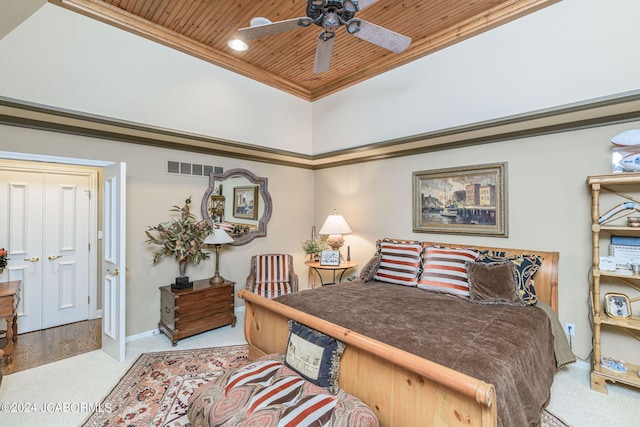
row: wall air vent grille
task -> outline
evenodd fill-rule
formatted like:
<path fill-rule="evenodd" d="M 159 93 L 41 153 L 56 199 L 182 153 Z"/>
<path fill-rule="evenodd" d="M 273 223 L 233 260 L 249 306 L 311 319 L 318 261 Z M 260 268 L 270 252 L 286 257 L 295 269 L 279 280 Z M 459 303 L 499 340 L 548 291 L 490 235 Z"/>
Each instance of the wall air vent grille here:
<path fill-rule="evenodd" d="M 176 175 L 201 176 L 208 178 L 211 173 L 223 173 L 223 167 L 216 167 L 208 165 L 196 164 L 174 161 L 167 161 L 167 165 L 166 170 L 167 174 Z"/>

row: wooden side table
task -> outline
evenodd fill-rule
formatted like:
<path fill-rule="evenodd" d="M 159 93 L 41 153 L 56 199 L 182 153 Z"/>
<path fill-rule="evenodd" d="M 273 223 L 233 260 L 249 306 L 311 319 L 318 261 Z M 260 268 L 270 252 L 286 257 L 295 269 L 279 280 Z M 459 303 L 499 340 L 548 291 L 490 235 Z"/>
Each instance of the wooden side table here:
<path fill-rule="evenodd" d="M 318 275 L 320 279 L 321 286 L 333 284 L 341 282 L 344 275 L 347 270 L 354 268 L 359 264 L 354 261 L 347 261 L 340 264 L 336 266 L 327 265 L 323 265 L 319 262 L 315 261 L 306 261 L 305 265 L 313 269 Z M 320 270 L 331 271 L 333 272 L 333 283 L 324 283 Z M 337 281 L 336 280 L 336 272 L 341 272 Z"/>
<path fill-rule="evenodd" d="M 161 292 L 161 319 L 158 324 L 159 330 L 171 339 L 173 346 L 177 344 L 177 340 L 226 325 L 235 326 L 236 318 L 234 311 L 234 288 L 235 282 L 228 281 L 218 284 L 210 284 L 208 279 L 194 281 L 193 287 L 173 291 L 170 286 L 164 286 L 159 288 Z"/>
<path fill-rule="evenodd" d="M 16 311 L 19 300 L 19 290 L 21 281 L 0 282 L 0 317 L 5 317 L 7 326 L 6 335 L 6 345 L 4 349 L 5 357 L 7 363 L 11 363 L 12 359 L 13 346 L 17 339 L 17 313 Z"/>

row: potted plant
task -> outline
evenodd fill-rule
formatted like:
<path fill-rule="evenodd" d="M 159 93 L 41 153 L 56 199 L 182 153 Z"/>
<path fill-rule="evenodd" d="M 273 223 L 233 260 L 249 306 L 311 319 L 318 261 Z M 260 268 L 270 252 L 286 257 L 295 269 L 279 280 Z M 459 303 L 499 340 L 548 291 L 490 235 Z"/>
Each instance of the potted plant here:
<path fill-rule="evenodd" d="M 301 242 L 302 248 L 310 257 L 310 261 L 315 261 L 317 254 L 319 253 L 327 247 L 326 243 L 318 236 L 311 239 Z"/>
<path fill-rule="evenodd" d="M 8 254 L 6 249 L 4 248 L 0 248 L 0 274 L 2 274 L 7 265 L 8 260 L 7 256 Z"/>
<path fill-rule="evenodd" d="M 178 261 L 180 277 L 176 279 L 175 288 L 189 287 L 190 283 L 186 274 L 187 263 L 198 264 L 203 260 L 209 258 L 209 254 L 202 249 L 203 240 L 213 231 L 206 220 L 198 220 L 190 211 L 191 198 L 187 198 L 184 207 L 174 206 L 168 211 L 179 213 L 180 217 L 150 227 L 145 231 L 148 238 L 146 243 L 161 246 L 154 254 L 153 262 L 154 266 L 164 255 L 173 256 Z"/>

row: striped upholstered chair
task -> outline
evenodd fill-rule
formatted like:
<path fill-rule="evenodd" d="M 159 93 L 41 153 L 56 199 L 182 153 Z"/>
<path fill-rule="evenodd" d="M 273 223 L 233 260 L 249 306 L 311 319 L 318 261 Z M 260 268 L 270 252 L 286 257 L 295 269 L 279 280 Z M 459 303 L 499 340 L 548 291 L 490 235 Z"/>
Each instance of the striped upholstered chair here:
<path fill-rule="evenodd" d="M 287 254 L 264 254 L 252 256 L 251 263 L 251 270 L 246 282 L 246 289 L 267 298 L 272 299 L 276 297 L 298 291 L 298 277 L 293 268 L 293 259 L 291 255 Z"/>

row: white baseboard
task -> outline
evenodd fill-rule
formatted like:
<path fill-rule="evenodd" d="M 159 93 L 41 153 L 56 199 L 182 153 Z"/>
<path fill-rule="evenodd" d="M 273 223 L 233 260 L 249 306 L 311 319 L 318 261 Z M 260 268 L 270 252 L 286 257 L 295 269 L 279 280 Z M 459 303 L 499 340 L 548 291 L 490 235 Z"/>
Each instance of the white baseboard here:
<path fill-rule="evenodd" d="M 151 330 L 139 333 L 134 335 L 128 336 L 124 339 L 126 343 L 138 340 L 144 338 L 161 334 L 158 328 Z M 244 316 L 245 306 L 235 307 L 234 313 L 236 314 L 236 317 Z"/>

